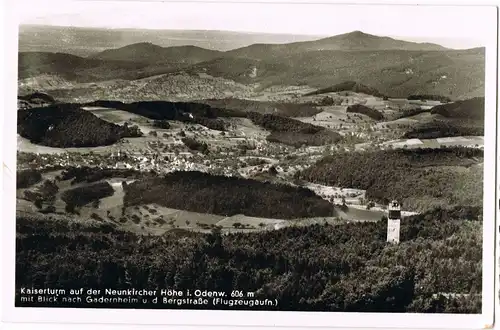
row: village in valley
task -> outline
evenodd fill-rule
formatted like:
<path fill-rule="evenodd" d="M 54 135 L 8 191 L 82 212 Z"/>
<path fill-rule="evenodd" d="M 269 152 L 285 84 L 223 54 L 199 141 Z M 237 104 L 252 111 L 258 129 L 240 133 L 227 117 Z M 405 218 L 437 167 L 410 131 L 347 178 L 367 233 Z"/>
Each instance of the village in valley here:
<path fill-rule="evenodd" d="M 394 139 L 403 135 L 408 124 L 405 118 L 379 122 L 364 114 L 344 112 L 346 108 L 353 104 L 369 102 L 389 119 L 398 108 L 421 109 L 422 105 L 429 108 L 442 103 L 430 101 L 416 101 L 386 100 L 357 92 L 337 92 L 313 98 L 301 96 L 293 91 L 292 96 L 285 94 L 279 96 L 299 104 L 313 101 L 324 105 L 324 99 L 335 99 L 347 105 L 321 106 L 322 113 L 298 119 L 304 123 L 328 127 L 336 127 L 344 139 L 340 143 L 321 145 L 290 145 L 270 142 L 265 131 L 247 119 L 228 118 L 230 130 L 219 131 L 200 125 L 171 121 L 168 128 L 156 128 L 154 120 L 117 109 L 93 107 L 83 107 L 84 110 L 114 124 L 139 127 L 142 137 L 122 138 L 113 145 L 81 148 L 58 148 L 36 145 L 18 135 L 18 171 L 29 170 L 38 170 L 49 174 L 67 168 L 89 168 L 97 172 L 104 170 L 117 170 L 118 178 L 109 178 L 108 182 L 118 179 L 120 171 L 133 171 L 149 173 L 159 176 L 180 171 L 193 171 L 225 176 L 259 180 L 265 182 L 304 186 L 334 205 L 344 205 L 351 212 L 342 212 L 332 217 L 314 217 L 286 222 L 282 219 L 270 219 L 274 223 L 293 225 L 321 222 L 377 221 L 387 213 L 387 204 L 367 198 L 363 189 L 308 182 L 297 183 L 296 174 L 322 158 L 336 152 L 350 152 L 377 151 L 403 149 L 463 146 L 473 148 L 483 148 L 483 142 L 481 137 L 460 137 L 429 139 Z M 114 201 L 110 209 L 101 201 L 99 209 L 82 206 L 108 222 L 113 208 L 118 209 Z M 236 228 L 245 231 L 269 228 L 258 224 L 269 220 L 256 218 L 249 226 Z M 182 224 L 181 228 L 207 232 L 213 227 L 197 226 L 195 222 L 190 225 Z M 147 222 L 157 234 L 177 226 L 163 226 L 153 222 Z M 185 142 L 188 138 L 206 145 L 204 149 L 193 149 Z M 405 209 L 403 215 L 418 214 L 418 210 Z M 229 227 L 222 227 L 223 231 L 234 232 L 233 222 Z M 136 226 L 143 229 L 147 227 L 140 222 Z M 123 224 L 113 219 L 111 223 Z M 160 205 L 149 205 L 154 208 Z"/>

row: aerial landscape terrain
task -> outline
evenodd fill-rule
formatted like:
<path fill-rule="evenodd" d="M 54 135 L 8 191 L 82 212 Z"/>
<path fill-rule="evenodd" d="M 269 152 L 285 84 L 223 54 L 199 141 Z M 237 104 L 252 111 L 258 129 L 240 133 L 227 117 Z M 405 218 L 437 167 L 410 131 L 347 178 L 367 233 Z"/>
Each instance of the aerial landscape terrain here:
<path fill-rule="evenodd" d="M 16 288 L 169 288 L 179 290 L 197 289 L 229 293 L 240 290 L 258 298 L 277 300 L 277 306 L 253 306 L 267 310 L 369 312 L 480 313 L 482 284 L 482 236 L 485 97 L 485 48 L 451 49 L 432 43 L 415 43 L 358 31 L 332 36 L 259 36 L 220 31 L 152 32 L 117 31 L 41 26 L 21 27 L 18 59 Z M 395 199 L 402 204 L 400 244 L 387 243 L 387 204 Z M 225 306 L 167 305 L 161 308 L 229 308 Z M 46 306 L 23 301 L 16 295 L 17 306 Z M 83 303 L 77 307 L 105 307 Z M 157 308 L 151 304 L 133 308 Z M 197 36 L 201 41 L 188 43 Z"/>

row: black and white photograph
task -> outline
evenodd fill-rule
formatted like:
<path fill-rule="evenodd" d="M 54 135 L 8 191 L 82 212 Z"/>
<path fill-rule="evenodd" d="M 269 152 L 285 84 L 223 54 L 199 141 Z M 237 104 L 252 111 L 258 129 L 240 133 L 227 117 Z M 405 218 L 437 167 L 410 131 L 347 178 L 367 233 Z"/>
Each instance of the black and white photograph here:
<path fill-rule="evenodd" d="M 42 1 L 43 5 L 24 8 L 16 34 L 17 108 L 5 109 L 11 113 L 12 162 L 12 212 L 1 218 L 12 227 L 12 294 L 7 302 L 21 315 L 31 310 L 63 317 L 83 310 L 114 310 L 126 319 L 131 311 L 190 310 L 188 322 L 201 322 L 198 312 L 302 312 L 303 317 L 318 315 L 324 325 L 329 315 L 333 327 L 336 313 L 354 319 L 375 313 L 388 325 L 393 324 L 383 313 L 426 316 L 440 314 L 458 317 L 478 316 L 473 321 L 484 326 L 493 321 L 494 280 L 495 214 L 499 202 L 495 199 L 497 7 L 489 6 L 429 6 L 393 5 L 99 1 Z M 251 323 L 252 314 L 240 313 Z M 222 317 L 211 324 L 224 324 Z"/>

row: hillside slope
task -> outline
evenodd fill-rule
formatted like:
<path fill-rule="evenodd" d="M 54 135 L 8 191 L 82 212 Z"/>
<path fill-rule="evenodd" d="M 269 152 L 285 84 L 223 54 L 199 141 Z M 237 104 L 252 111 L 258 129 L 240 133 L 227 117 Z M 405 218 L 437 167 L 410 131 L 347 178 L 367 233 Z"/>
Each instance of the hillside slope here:
<path fill-rule="evenodd" d="M 423 51 L 441 51 L 447 49 L 439 45 L 428 43 L 418 43 L 399 40 L 387 37 L 381 37 L 357 31 L 352 32 L 330 37 L 312 41 L 306 41 L 279 45 L 265 44 L 256 44 L 226 52 L 232 56 L 245 57 L 259 59 L 267 58 L 270 56 L 275 57 L 296 53 L 324 50 L 349 51 L 369 51 L 392 50 Z"/>
<path fill-rule="evenodd" d="M 362 93 L 375 96 L 381 97 L 383 96 L 380 92 L 375 89 L 362 84 L 358 83 L 354 81 L 348 81 L 329 87 L 324 88 L 305 94 L 305 96 L 318 95 L 328 93 L 346 91 L 350 91 L 358 93 Z"/>
<path fill-rule="evenodd" d="M 482 122 L 484 121 L 485 111 L 485 101 L 484 97 L 479 97 L 466 100 L 456 101 L 456 102 L 439 105 L 436 106 L 431 109 L 431 114 L 438 114 L 443 116 L 447 118 L 453 119 L 478 120 Z"/>
<path fill-rule="evenodd" d="M 366 189 L 366 198 L 387 204 L 392 199 L 400 200 L 407 209 L 420 211 L 436 206 L 448 207 L 453 206 L 467 206 L 482 207 L 482 182 L 483 168 L 479 164 L 483 155 L 483 151 L 479 149 L 452 147 L 454 148 L 374 151 L 370 152 L 338 152 L 323 158 L 308 168 L 296 174 L 297 178 L 326 185 Z"/>
<path fill-rule="evenodd" d="M 242 83 L 258 83 L 262 89 L 277 85 L 306 85 L 320 89 L 355 80 L 358 84 L 369 86 L 383 95 L 406 98 L 410 95 L 424 94 L 445 96 L 455 100 L 459 99 L 484 96 L 485 55 L 483 48 L 469 50 L 451 51 L 417 51 L 395 50 L 367 51 L 344 51 L 324 50 L 282 55 L 270 51 L 265 58 L 259 60 L 248 58 L 221 58 L 206 62 L 202 62 L 183 70 L 194 72 L 204 72 L 217 77 L 222 77 Z"/>
<path fill-rule="evenodd" d="M 125 73 L 130 71 L 134 71 L 145 67 L 145 64 L 125 61 L 106 61 L 98 59 L 90 59 L 64 53 L 34 52 L 20 52 L 18 55 L 18 78 L 23 79 L 46 74 L 60 77 L 69 80 L 81 82 L 87 82 L 118 78 Z"/>
<path fill-rule="evenodd" d="M 222 98 L 233 97 L 240 98 L 251 94 L 253 89 L 252 86 L 244 85 L 222 77 L 213 77 L 196 74 L 180 73 L 163 74 L 135 80 L 117 80 L 76 86 L 73 88 L 64 88 L 50 89 L 50 94 L 55 96 L 57 99 L 72 103 L 76 100 L 80 102 L 88 102 L 98 99 L 110 99 L 121 100 L 125 102 L 161 100 L 167 99 L 173 101 L 188 101 L 207 98 Z"/>
<path fill-rule="evenodd" d="M 110 49 L 91 55 L 90 58 L 105 60 L 109 60 L 132 61 L 151 64 L 162 62 L 167 63 L 183 63 L 192 64 L 210 60 L 217 57 L 219 57 L 224 53 L 214 50 L 204 49 L 204 48 L 193 46 L 163 47 L 155 45 L 151 43 L 144 42 L 129 45 L 120 48 Z"/>
<path fill-rule="evenodd" d="M 475 136 L 484 135 L 484 122 L 485 110 L 484 97 L 480 98 L 473 98 L 435 106 L 429 112 L 436 117 L 431 121 L 421 123 L 406 133 L 403 138 L 436 138 L 462 136 Z"/>
<path fill-rule="evenodd" d="M 19 135 L 28 139 L 33 143 L 54 147 L 66 148 L 71 147 L 92 147 L 96 146 L 109 145 L 116 142 L 123 137 L 129 137 L 140 136 L 141 132 L 135 127 L 120 126 L 103 120 L 88 111 L 82 110 L 78 105 L 64 104 L 57 104 L 51 106 L 18 111 L 18 116 L 17 131 Z"/>
<path fill-rule="evenodd" d="M 311 104 L 303 103 L 271 102 L 267 101 L 260 101 L 232 98 L 225 98 L 223 99 L 211 99 L 197 100 L 196 102 L 207 104 L 213 107 L 236 110 L 246 112 L 255 112 L 263 114 L 270 114 L 274 113 L 286 117 L 305 117 L 314 116 L 322 111 Z"/>
<path fill-rule="evenodd" d="M 321 43 L 340 45 L 348 44 L 357 45 L 340 50 L 335 47 L 299 46 L 310 42 L 279 45 L 266 45 L 267 49 L 255 57 L 252 50 L 221 52 L 190 46 L 165 48 L 147 43 L 134 44 L 118 49 L 107 50 L 94 56 L 103 58 L 84 58 L 62 53 L 19 53 L 19 78 L 23 79 L 46 74 L 54 75 L 70 82 L 96 82 L 115 79 L 132 80 L 166 74 L 199 74 L 228 79 L 235 82 L 255 86 L 262 90 L 271 86 L 307 85 L 315 88 L 322 89 L 346 82 L 355 81 L 360 85 L 369 86 L 382 95 L 405 98 L 411 95 L 439 95 L 453 100 L 484 96 L 485 55 L 484 48 L 478 48 L 466 50 L 444 50 L 431 46 L 416 50 L 414 46 L 409 47 L 406 43 L 363 34 L 359 37 L 338 36 L 317 41 Z M 288 48 L 299 47 L 300 51 L 281 51 Z"/>

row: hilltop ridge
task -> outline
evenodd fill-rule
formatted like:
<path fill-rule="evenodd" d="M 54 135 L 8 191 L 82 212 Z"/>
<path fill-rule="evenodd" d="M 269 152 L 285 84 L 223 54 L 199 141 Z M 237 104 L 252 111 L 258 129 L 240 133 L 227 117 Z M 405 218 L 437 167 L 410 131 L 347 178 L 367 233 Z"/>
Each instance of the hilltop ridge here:
<path fill-rule="evenodd" d="M 355 31 L 312 41 L 297 42 L 286 44 L 256 44 L 226 52 L 232 56 L 239 56 L 262 59 L 264 58 L 275 57 L 279 54 L 284 56 L 288 54 L 313 51 L 333 50 L 338 51 L 371 51 L 394 50 L 419 51 L 444 51 L 448 49 L 440 45 L 429 43 L 419 43 L 400 40 L 368 34 L 360 31 Z"/>
<path fill-rule="evenodd" d="M 109 49 L 90 56 L 88 57 L 91 58 L 106 60 L 113 60 L 134 61 L 144 63 L 157 63 L 161 62 L 182 63 L 192 64 L 210 60 L 220 56 L 224 53 L 222 52 L 203 48 L 196 46 L 190 45 L 170 47 L 162 47 L 149 42 L 142 42 L 129 45 L 119 48 Z"/>

